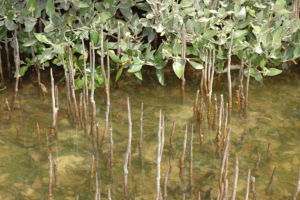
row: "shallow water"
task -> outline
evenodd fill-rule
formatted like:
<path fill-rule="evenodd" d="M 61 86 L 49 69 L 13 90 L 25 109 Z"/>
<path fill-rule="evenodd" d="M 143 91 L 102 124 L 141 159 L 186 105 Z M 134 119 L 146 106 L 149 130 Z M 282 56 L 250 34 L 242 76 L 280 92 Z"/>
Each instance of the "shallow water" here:
<path fill-rule="evenodd" d="M 145 70 L 141 81 L 129 74 L 122 75 L 119 82 L 119 90 L 112 85 L 111 92 L 111 110 L 110 119 L 113 128 L 114 150 L 114 164 L 111 171 L 109 162 L 110 148 L 108 134 L 105 146 L 95 154 L 95 170 L 98 174 L 102 198 L 107 199 L 108 187 L 111 188 L 112 199 L 124 199 L 124 175 L 123 166 L 128 137 L 128 127 L 126 97 L 130 97 L 133 134 L 131 150 L 132 154 L 132 161 L 128 179 L 128 188 L 129 196 L 138 199 L 154 199 L 156 191 L 156 170 L 157 140 L 159 108 L 165 116 L 165 142 L 161 165 L 161 187 L 163 187 L 165 171 L 168 170 L 168 199 L 182 199 L 183 194 L 189 199 L 195 199 L 200 190 L 202 199 L 209 199 L 211 189 L 215 199 L 217 195 L 221 158 L 217 152 L 215 138 L 218 130 L 208 130 L 206 116 L 204 123 L 204 146 L 200 149 L 200 140 L 198 132 L 194 130 L 193 149 L 193 167 L 192 188 L 190 184 L 189 167 L 190 126 L 195 125 L 193 111 L 195 96 L 200 80 L 199 74 L 187 75 L 186 96 L 186 104 L 182 105 L 181 101 L 180 82 L 172 73 L 166 75 L 165 86 L 159 85 L 154 74 Z M 297 68 L 291 67 L 281 75 L 274 77 L 264 78 L 264 84 L 260 83 L 251 78 L 249 92 L 249 104 L 248 119 L 240 119 L 235 104 L 235 91 L 233 95 L 233 106 L 231 124 L 231 131 L 228 174 L 229 186 L 228 193 L 231 197 L 235 157 L 237 152 L 239 163 L 239 173 L 237 191 L 237 199 L 244 199 L 247 181 L 247 169 L 251 168 L 251 175 L 255 177 L 256 199 L 291 199 L 298 177 L 300 138 L 298 132 L 300 112 L 299 104 L 300 100 L 299 72 Z M 23 79 L 23 84 L 19 91 L 12 114 L 12 119 L 8 120 L 5 98 L 11 103 L 13 97 L 14 83 L 10 84 L 6 79 L 7 89 L 0 93 L 0 195 L 2 199 L 46 199 L 48 194 L 49 174 L 49 163 L 46 142 L 46 136 L 52 123 L 52 108 L 49 71 L 44 71 L 42 81 L 49 90 L 44 99 L 39 93 L 34 73 Z M 95 186 L 95 176 L 90 184 L 91 165 L 93 152 L 91 139 L 85 136 L 83 130 L 69 125 L 66 107 L 65 87 L 59 83 L 59 103 L 58 122 L 57 126 L 59 138 L 51 143 L 52 156 L 58 164 L 58 179 L 56 184 L 53 176 L 53 193 L 51 199 L 74 199 L 77 191 L 80 199 L 89 199 L 94 198 Z M 106 109 L 102 89 L 98 88 L 95 92 L 95 96 L 98 120 L 101 137 L 104 129 L 105 113 Z M 184 178 L 180 178 L 179 162 L 183 144 L 184 124 L 188 123 L 187 151 L 185 155 Z M 225 104 L 227 100 L 227 81 L 224 73 L 221 83 L 212 91 L 217 93 L 219 108 L 220 94 L 224 94 Z M 176 118 L 176 127 L 174 139 L 175 147 L 172 162 L 172 171 L 170 172 L 169 160 L 171 151 L 169 141 L 174 118 Z M 143 144 L 141 155 L 138 147 L 140 122 L 140 104 L 144 102 L 143 133 Z M 36 124 L 40 124 L 41 144 L 38 148 Z M 55 84 L 62 78 L 62 71 L 55 70 Z M 233 72 L 232 79 L 234 92 L 237 86 L 237 73 Z M 267 160 L 267 143 L 271 143 L 271 161 Z M 275 166 L 277 167 L 275 176 L 271 185 L 267 187 Z M 256 166 L 258 148 L 260 153 L 260 160 L 258 166 Z M 20 137 L 17 136 L 16 123 L 20 130 Z M 213 105 L 211 117 L 213 119 L 214 107 Z M 249 199 L 253 195 L 250 188 Z"/>

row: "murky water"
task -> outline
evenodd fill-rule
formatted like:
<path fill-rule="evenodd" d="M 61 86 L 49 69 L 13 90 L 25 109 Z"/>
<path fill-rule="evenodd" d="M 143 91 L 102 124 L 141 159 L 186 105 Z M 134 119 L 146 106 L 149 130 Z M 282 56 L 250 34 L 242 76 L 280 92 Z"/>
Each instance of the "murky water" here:
<path fill-rule="evenodd" d="M 140 81 L 128 74 L 121 76 L 118 89 L 111 87 L 111 120 L 113 129 L 114 149 L 114 165 L 110 171 L 109 157 L 110 153 L 109 136 L 102 150 L 95 157 L 95 170 L 98 174 L 102 198 L 107 199 L 108 187 L 110 187 L 112 199 L 123 199 L 124 175 L 123 166 L 128 136 L 128 127 L 126 97 L 130 97 L 133 127 L 132 154 L 132 161 L 128 179 L 128 188 L 129 196 L 138 199 L 154 199 L 156 190 L 156 171 L 157 139 L 159 108 L 165 116 L 165 142 L 161 165 L 161 187 L 163 184 L 165 171 L 169 171 L 167 188 L 168 192 L 168 199 L 182 199 L 183 194 L 189 199 L 195 199 L 200 190 L 202 199 L 209 199 L 211 189 L 216 199 L 217 193 L 221 159 L 216 150 L 215 138 L 217 130 L 208 131 L 206 117 L 204 123 L 204 146 L 201 150 L 199 134 L 195 132 L 193 142 L 193 175 L 191 188 L 189 177 L 189 152 L 191 124 L 195 125 L 193 117 L 193 109 L 195 96 L 200 80 L 199 74 L 192 76 L 187 75 L 186 98 L 186 105 L 181 105 L 180 81 L 171 73 L 166 75 L 165 86 L 159 85 L 154 74 L 144 71 L 143 76 L 144 80 Z M 251 79 L 249 91 L 249 106 L 248 119 L 240 119 L 235 105 L 233 104 L 228 175 L 230 197 L 232 189 L 235 153 L 238 152 L 239 164 L 239 172 L 237 192 L 237 199 L 244 199 L 247 180 L 247 169 L 251 168 L 251 175 L 256 177 L 255 185 L 258 199 L 291 199 L 298 177 L 300 138 L 298 131 L 300 124 L 300 101 L 299 70 L 295 68 L 290 68 L 281 75 L 265 79 L 263 84 Z M 48 194 L 49 174 L 49 163 L 46 144 L 46 136 L 52 123 L 52 108 L 49 71 L 44 71 L 42 81 L 49 91 L 44 98 L 38 94 L 38 89 L 34 73 L 29 77 L 24 78 L 22 87 L 19 91 L 12 114 L 12 119 L 8 120 L 5 98 L 11 103 L 14 87 L 7 82 L 7 89 L 0 93 L 0 195 L 2 199 L 46 199 Z M 56 184 L 53 173 L 53 194 L 51 199 L 74 199 L 77 191 L 80 199 L 94 199 L 95 187 L 95 176 L 90 184 L 91 165 L 93 152 L 91 140 L 85 137 L 83 130 L 74 128 L 69 125 L 66 107 L 65 87 L 59 83 L 59 99 L 58 126 L 59 138 L 51 144 L 52 156 L 58 164 L 58 178 Z M 95 93 L 95 97 L 97 109 L 97 120 L 101 136 L 104 129 L 105 113 L 106 109 L 102 89 L 98 88 Z M 181 155 L 185 122 L 188 124 L 188 135 L 183 180 L 179 174 L 179 160 Z M 174 117 L 176 120 L 176 127 L 174 139 L 175 149 L 172 161 L 173 167 L 170 173 L 169 159 L 171 151 L 169 141 Z M 139 136 L 139 123 L 141 103 L 144 103 L 143 134 L 143 145 L 141 155 L 138 148 Z M 227 103 L 227 86 L 226 75 L 223 75 L 221 84 L 213 90 L 217 93 L 219 106 L 220 94 L 224 94 Z M 40 124 L 41 144 L 38 148 L 36 124 Z M 277 168 L 275 177 L 271 185 L 267 187 L 275 165 Z M 267 160 L 267 143 L 271 143 L 271 161 Z M 233 73 L 233 92 L 237 85 L 237 73 Z M 57 69 L 55 79 L 57 84 L 63 73 Z M 258 149 L 260 153 L 260 163 L 256 166 Z M 17 135 L 16 124 L 20 130 L 20 136 Z M 215 110 L 212 106 L 212 118 Z M 251 191 L 248 198 L 252 198 Z"/>

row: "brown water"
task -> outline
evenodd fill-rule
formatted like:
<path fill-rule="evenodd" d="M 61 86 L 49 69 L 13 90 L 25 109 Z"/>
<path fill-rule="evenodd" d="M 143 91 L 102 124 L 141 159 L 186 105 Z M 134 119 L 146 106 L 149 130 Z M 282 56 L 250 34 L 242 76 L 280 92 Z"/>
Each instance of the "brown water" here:
<path fill-rule="evenodd" d="M 208 199 L 211 188 L 216 199 L 221 159 L 216 150 L 215 138 L 217 131 L 208 131 L 206 116 L 204 123 L 204 146 L 201 150 L 199 135 L 196 131 L 193 142 L 194 150 L 192 189 L 189 183 L 189 168 L 188 158 L 191 125 L 195 124 L 193 118 L 193 107 L 196 91 L 199 87 L 200 78 L 198 74 L 191 76 L 187 75 L 186 98 L 186 105 L 181 105 L 180 81 L 171 73 L 166 75 L 165 86 L 159 85 L 154 74 L 143 71 L 144 80 L 140 81 L 128 74 L 121 77 L 119 83 L 120 89 L 111 88 L 111 115 L 114 143 L 114 165 L 110 173 L 109 160 L 109 136 L 102 152 L 98 152 L 95 161 L 95 171 L 98 172 L 102 198 L 107 199 L 108 185 L 111 189 L 113 199 L 123 199 L 124 176 L 123 165 L 128 136 L 128 127 L 126 98 L 130 97 L 133 127 L 132 154 L 132 162 L 128 178 L 128 189 L 130 198 L 134 195 L 136 199 L 155 199 L 156 186 L 156 166 L 158 119 L 160 108 L 165 116 L 165 141 L 161 167 L 161 187 L 163 183 L 165 171 L 169 169 L 170 146 L 169 139 L 172 127 L 173 119 L 176 118 L 176 129 L 174 138 L 175 150 L 172 163 L 173 167 L 168 179 L 168 199 L 182 199 L 184 192 L 187 199 L 196 199 L 199 190 L 202 194 L 202 199 Z M 299 104 L 300 100 L 299 70 L 295 68 L 290 68 L 281 75 L 264 79 L 263 85 L 251 78 L 249 93 L 249 103 L 250 107 L 247 120 L 238 118 L 237 107 L 233 105 L 228 175 L 229 185 L 228 193 L 231 197 L 234 167 L 234 154 L 238 152 L 239 164 L 239 172 L 237 192 L 237 199 L 244 199 L 247 179 L 247 169 L 251 168 L 251 175 L 256 177 L 256 185 L 257 199 L 290 199 L 297 182 L 299 162 L 300 138 L 298 132 L 300 112 Z M 44 71 L 42 81 L 49 91 L 44 98 L 39 96 L 34 73 L 24 78 L 22 87 L 19 91 L 15 107 L 12 112 L 12 119 L 8 122 L 7 109 L 5 103 L 5 97 L 12 101 L 14 86 L 6 82 L 8 88 L 0 93 L 0 195 L 2 199 L 46 199 L 48 194 L 49 174 L 49 164 L 45 139 L 52 122 L 52 108 L 49 71 Z M 51 199 L 75 199 L 76 190 L 81 199 L 94 199 L 95 185 L 95 177 L 91 186 L 89 186 L 92 157 L 92 145 L 90 139 L 85 137 L 83 130 L 74 128 L 69 125 L 66 109 L 65 88 L 59 87 L 59 103 L 58 124 L 59 138 L 52 143 L 52 155 L 58 164 L 58 179 L 57 184 L 53 181 L 53 194 Z M 97 121 L 100 127 L 100 134 L 103 134 L 105 115 L 105 103 L 102 89 L 98 88 L 95 93 L 95 97 L 97 109 Z M 183 180 L 179 175 L 179 161 L 182 149 L 184 128 L 184 123 L 188 123 L 188 136 Z M 139 154 L 138 142 L 139 138 L 139 123 L 141 103 L 144 103 L 143 134 L 142 154 Z M 222 78 L 224 84 L 214 89 L 218 97 L 218 108 L 220 94 L 224 94 L 227 103 L 227 83 L 225 74 Z M 40 126 L 41 138 L 41 148 L 37 144 L 37 122 Z M 278 166 L 271 186 L 267 188 L 274 166 Z M 267 145 L 271 143 L 271 160 L 267 161 Z M 237 82 L 237 73 L 233 73 L 233 91 L 235 91 Z M 60 79 L 62 72 L 58 70 L 55 77 L 56 84 Z M 260 153 L 260 163 L 255 168 L 258 148 Z M 17 138 L 16 123 L 20 130 L 20 137 Z M 252 198 L 251 191 L 248 198 Z M 212 119 L 214 108 L 212 108 Z"/>

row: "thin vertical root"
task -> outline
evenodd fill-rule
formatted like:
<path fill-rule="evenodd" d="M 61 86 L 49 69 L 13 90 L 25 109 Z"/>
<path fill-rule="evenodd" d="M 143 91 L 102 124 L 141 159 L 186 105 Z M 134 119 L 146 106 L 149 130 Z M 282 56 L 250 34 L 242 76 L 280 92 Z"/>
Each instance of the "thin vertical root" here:
<path fill-rule="evenodd" d="M 297 200 L 297 197 L 299 193 L 300 189 L 300 168 L 299 166 L 298 174 L 298 178 L 297 185 L 294 191 L 293 196 L 293 200 Z"/>
<path fill-rule="evenodd" d="M 250 169 L 248 169 L 247 183 L 246 191 L 245 200 L 248 200 L 249 191 L 250 179 Z"/>
<path fill-rule="evenodd" d="M 11 118 L 11 111 L 8 100 L 6 97 L 6 103 L 8 111 L 8 120 L 12 119 Z"/>
<path fill-rule="evenodd" d="M 175 148 L 173 141 L 175 130 L 175 126 L 176 120 L 174 117 L 173 123 L 172 132 L 171 133 L 170 140 L 170 144 L 171 148 Z"/>
<path fill-rule="evenodd" d="M 141 108 L 140 123 L 140 132 L 139 143 L 139 147 L 141 151 L 142 145 L 142 141 L 143 129 L 143 125 L 142 127 L 143 123 L 143 103 L 141 104 Z"/>
<path fill-rule="evenodd" d="M 187 123 L 185 126 L 184 137 L 183 144 L 183 148 L 180 160 L 180 169 L 182 170 L 184 166 L 184 160 L 186 149 L 187 134 Z"/>

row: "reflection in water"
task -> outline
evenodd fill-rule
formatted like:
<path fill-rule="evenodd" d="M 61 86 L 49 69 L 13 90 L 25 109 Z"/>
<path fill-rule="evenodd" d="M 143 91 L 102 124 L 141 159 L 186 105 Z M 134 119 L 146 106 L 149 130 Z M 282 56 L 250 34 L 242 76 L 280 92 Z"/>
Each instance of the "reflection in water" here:
<path fill-rule="evenodd" d="M 59 106 L 57 117 L 58 138 L 52 140 L 46 136 L 52 123 L 52 107 L 51 94 L 47 93 L 44 98 L 39 96 L 38 88 L 32 77 L 23 79 L 23 87 L 19 91 L 9 118 L 6 97 L 10 103 L 13 97 L 14 86 L 6 83 L 8 88 L 1 92 L 0 129 L 0 194 L 2 199 L 35 199 L 48 198 L 49 168 L 48 152 L 52 151 L 53 163 L 53 176 L 52 199 L 95 198 L 96 184 L 95 177 L 97 173 L 101 197 L 107 198 L 110 190 L 111 199 L 124 199 L 124 172 L 123 167 L 128 137 L 127 98 L 130 96 L 132 124 L 131 165 L 128 171 L 128 181 L 127 190 L 129 198 L 144 199 L 155 199 L 156 193 L 157 136 L 159 112 L 160 108 L 164 116 L 165 138 L 170 137 L 170 143 L 166 138 L 160 164 L 161 174 L 161 196 L 168 199 L 196 199 L 200 193 L 202 199 L 209 199 L 212 193 L 215 199 L 218 193 L 220 168 L 223 151 L 223 141 L 227 138 L 221 137 L 220 152 L 216 140 L 219 129 L 213 107 L 212 126 L 208 126 L 207 109 L 203 106 L 207 99 L 200 94 L 198 98 L 203 99 L 196 108 L 194 104 L 196 92 L 199 88 L 200 76 L 188 77 L 185 89 L 186 104 L 182 105 L 181 100 L 180 80 L 170 74 L 166 75 L 165 87 L 154 83 L 155 76 L 150 75 L 142 81 L 136 79 L 126 73 L 118 82 L 120 89 L 111 88 L 110 123 L 112 132 L 103 145 L 95 142 L 105 130 L 106 109 L 105 98 L 100 88 L 95 91 L 95 101 L 97 105 L 97 137 L 93 140 L 84 134 L 85 130 L 70 126 L 69 121 L 65 88 L 58 88 Z M 231 122 L 231 131 L 227 174 L 228 184 L 221 188 L 231 197 L 234 175 L 235 153 L 238 153 L 239 173 L 236 191 L 237 198 L 244 199 L 246 191 L 248 170 L 251 169 L 251 184 L 249 190 L 249 199 L 264 199 L 268 197 L 275 199 L 290 199 L 296 186 L 298 177 L 300 137 L 298 133 L 299 119 L 300 88 L 298 74 L 294 72 L 285 72 L 285 74 L 265 79 L 263 84 L 250 79 L 248 117 L 243 119 L 235 105 L 232 109 Z M 220 94 L 224 95 L 224 115 L 226 115 L 228 97 L 226 81 L 226 77 L 220 75 L 218 78 L 219 86 L 212 91 L 216 91 L 217 102 L 220 102 Z M 182 154 L 186 123 L 189 131 L 194 125 L 194 138 L 186 142 L 189 148 L 184 156 L 184 167 L 181 167 L 180 158 Z M 45 86 L 50 89 L 50 73 L 43 73 Z M 237 89 L 238 73 L 233 73 L 233 90 Z M 55 84 L 62 78 L 59 71 L 54 73 Z M 194 109 L 202 111 L 200 117 L 194 117 Z M 191 169 L 187 163 L 189 154 L 193 161 Z M 193 156 L 189 153 L 193 141 Z M 90 123 L 92 111 L 90 104 L 89 117 Z M 75 91 L 79 102 L 79 91 Z M 141 116 L 141 106 L 143 102 L 143 113 Z M 190 138 L 191 130 L 185 137 Z M 220 129 L 224 132 L 224 125 Z M 143 144 L 141 148 L 140 137 Z M 142 128 L 140 124 L 142 117 Z"/>

